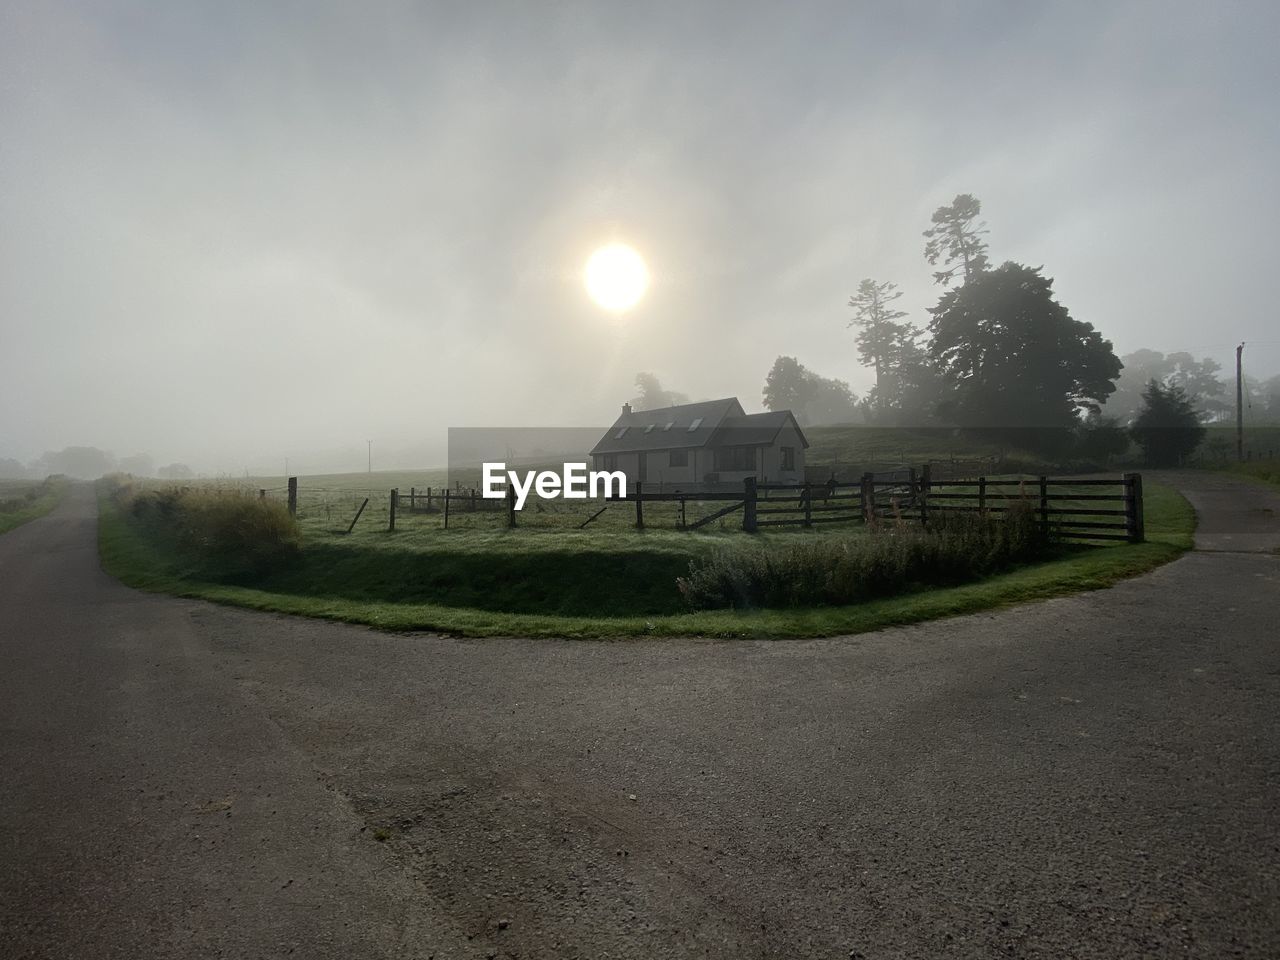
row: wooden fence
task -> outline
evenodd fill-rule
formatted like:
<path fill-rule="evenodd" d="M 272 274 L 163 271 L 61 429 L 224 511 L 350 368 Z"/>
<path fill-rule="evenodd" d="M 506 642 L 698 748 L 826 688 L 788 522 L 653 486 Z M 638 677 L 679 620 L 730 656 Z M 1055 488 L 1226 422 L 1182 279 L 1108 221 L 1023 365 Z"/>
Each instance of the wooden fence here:
<path fill-rule="evenodd" d="M 929 465 L 878 474 L 867 473 L 854 480 L 832 478 L 822 483 L 789 484 L 745 479 L 741 491 L 723 488 L 708 491 L 652 490 L 639 481 L 624 497 L 584 505 L 590 513 L 579 522 L 573 518 L 569 526 L 586 527 L 615 503 L 634 511 L 634 528 L 645 528 L 645 504 L 673 503 L 676 529 L 694 531 L 732 516 L 746 533 L 774 527 L 845 523 L 874 524 L 894 520 L 928 524 L 931 518 L 961 511 L 999 517 L 1019 504 L 1035 511 L 1044 529 L 1058 539 L 1074 540 L 1143 542 L 1144 538 L 1142 476 L 1134 472 L 1111 478 L 1053 478 L 1045 476 L 1020 479 L 933 479 Z M 521 525 L 512 490 L 504 499 L 485 498 L 475 488 L 411 488 L 407 496 L 394 488 L 383 498 L 388 529 L 396 530 L 397 514 L 438 514 L 447 530 L 451 513 L 500 513 L 506 527 Z M 287 493 L 290 512 L 297 512 L 298 497 L 297 478 L 289 478 Z M 349 533 L 370 502 L 366 495 L 348 528 Z M 356 491 L 347 491 L 354 509 L 358 502 Z"/>

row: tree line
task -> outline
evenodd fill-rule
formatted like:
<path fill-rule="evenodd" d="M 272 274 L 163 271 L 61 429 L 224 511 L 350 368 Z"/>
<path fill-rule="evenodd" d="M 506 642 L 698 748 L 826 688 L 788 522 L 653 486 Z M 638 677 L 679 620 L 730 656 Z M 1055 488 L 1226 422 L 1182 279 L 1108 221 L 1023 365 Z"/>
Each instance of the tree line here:
<path fill-rule="evenodd" d="M 1211 359 L 1142 349 L 1118 358 L 1111 343 L 1092 324 L 1076 319 L 1057 299 L 1045 268 L 1012 261 L 992 266 L 980 200 L 965 193 L 935 211 L 924 234 L 923 254 L 939 292 L 924 327 L 912 322 L 898 304 L 904 293 L 893 281 L 865 278 L 847 302 L 858 362 L 873 371 L 873 386 L 860 398 L 844 380 L 822 376 L 792 356 L 779 356 L 766 376 L 761 398 L 767 410 L 791 409 L 803 425 L 866 424 L 875 426 L 959 428 L 1043 454 L 1104 460 L 1138 442 L 1152 461 L 1171 462 L 1195 449 L 1202 435 L 1201 426 L 1234 415 L 1234 391 L 1219 377 L 1220 365 Z M 1280 375 L 1263 382 L 1245 381 L 1253 423 L 1280 422 Z M 655 375 L 637 375 L 637 410 L 687 402 L 686 395 L 663 389 Z"/>

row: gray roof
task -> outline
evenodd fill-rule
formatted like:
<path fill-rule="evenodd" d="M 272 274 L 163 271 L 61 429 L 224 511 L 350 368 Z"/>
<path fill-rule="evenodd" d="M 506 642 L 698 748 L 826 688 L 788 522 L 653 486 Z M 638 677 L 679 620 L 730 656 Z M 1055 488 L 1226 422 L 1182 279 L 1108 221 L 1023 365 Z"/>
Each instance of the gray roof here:
<path fill-rule="evenodd" d="M 804 447 L 808 444 L 789 410 L 746 415 L 735 397 L 629 413 L 621 416 L 592 450 L 592 454 L 616 453 L 732 445 L 768 445 L 774 442 L 779 431 L 789 423 L 795 427 Z M 689 429 L 695 421 L 700 421 L 696 430 Z"/>
<path fill-rule="evenodd" d="M 807 448 L 808 443 L 791 412 L 785 410 L 746 415 L 725 417 L 712 440 L 712 445 L 721 446 L 772 445 L 781 430 L 789 424 L 793 426 L 800 438 L 801 444 Z"/>
<path fill-rule="evenodd" d="M 736 398 L 730 398 L 627 413 L 622 414 L 590 452 L 596 454 L 702 447 L 707 445 L 722 422 L 729 416 L 741 416 L 745 413 Z M 689 430 L 695 421 L 700 421 L 695 429 Z"/>

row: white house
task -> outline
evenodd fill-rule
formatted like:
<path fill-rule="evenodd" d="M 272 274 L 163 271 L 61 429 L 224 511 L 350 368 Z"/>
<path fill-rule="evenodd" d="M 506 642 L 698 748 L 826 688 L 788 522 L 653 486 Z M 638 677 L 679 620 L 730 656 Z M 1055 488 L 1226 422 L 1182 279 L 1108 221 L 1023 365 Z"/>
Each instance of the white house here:
<path fill-rule="evenodd" d="M 735 397 L 650 410 L 636 411 L 624 403 L 620 417 L 591 451 L 594 470 L 620 470 L 626 474 L 629 488 L 637 482 L 672 487 L 697 488 L 712 484 L 738 484 L 751 475 L 764 482 L 803 482 L 804 458 L 808 443 L 790 410 L 747 415 Z"/>

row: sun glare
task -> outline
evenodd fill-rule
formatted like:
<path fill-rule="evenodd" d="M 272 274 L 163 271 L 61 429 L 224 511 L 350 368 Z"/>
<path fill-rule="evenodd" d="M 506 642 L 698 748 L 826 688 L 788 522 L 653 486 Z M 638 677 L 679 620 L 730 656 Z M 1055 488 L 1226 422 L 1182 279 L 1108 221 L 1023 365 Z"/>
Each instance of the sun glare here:
<path fill-rule="evenodd" d="M 584 282 L 589 295 L 602 308 L 613 313 L 620 313 L 630 309 L 642 298 L 649 284 L 649 272 L 641 256 L 632 247 L 618 243 L 613 243 L 596 250 L 587 261 L 584 272 Z"/>

